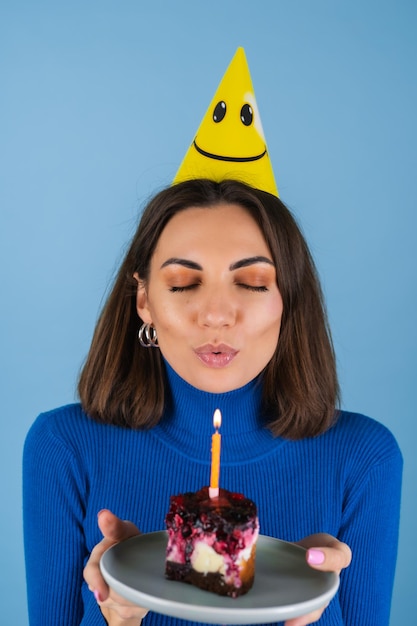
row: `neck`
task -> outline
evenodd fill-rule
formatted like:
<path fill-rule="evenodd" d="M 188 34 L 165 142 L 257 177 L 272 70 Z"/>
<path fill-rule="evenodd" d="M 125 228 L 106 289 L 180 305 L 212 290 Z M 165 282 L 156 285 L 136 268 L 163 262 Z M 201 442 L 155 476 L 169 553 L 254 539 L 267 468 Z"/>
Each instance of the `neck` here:
<path fill-rule="evenodd" d="M 154 432 L 169 440 L 170 444 L 190 457 L 204 459 L 210 452 L 211 437 L 214 432 L 213 421 L 214 410 L 220 409 L 222 416 L 222 423 L 219 431 L 222 436 L 222 460 L 233 462 L 253 458 L 254 446 L 261 453 L 265 452 L 265 444 L 269 449 L 272 439 L 271 433 L 262 426 L 261 410 L 262 392 L 262 378 L 258 377 L 241 388 L 223 393 L 210 393 L 195 388 L 180 377 L 169 365 L 165 362 L 169 389 L 169 393 L 166 411 L 162 420 Z"/>

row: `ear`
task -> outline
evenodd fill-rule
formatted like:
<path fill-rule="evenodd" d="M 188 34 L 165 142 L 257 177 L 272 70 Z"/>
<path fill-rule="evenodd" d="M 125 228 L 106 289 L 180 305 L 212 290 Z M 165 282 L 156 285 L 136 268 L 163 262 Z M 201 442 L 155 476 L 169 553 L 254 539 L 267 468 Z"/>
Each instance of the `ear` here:
<path fill-rule="evenodd" d="M 137 282 L 136 309 L 139 316 L 145 323 L 152 324 L 152 316 L 149 309 L 148 297 L 144 281 L 141 280 L 137 272 L 135 272 L 133 276 Z"/>

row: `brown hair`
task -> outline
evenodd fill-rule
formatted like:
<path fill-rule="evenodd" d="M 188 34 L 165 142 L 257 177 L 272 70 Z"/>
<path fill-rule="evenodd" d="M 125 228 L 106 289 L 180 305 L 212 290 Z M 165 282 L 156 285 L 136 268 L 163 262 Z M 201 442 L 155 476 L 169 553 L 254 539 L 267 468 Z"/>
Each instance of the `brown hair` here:
<path fill-rule="evenodd" d="M 294 439 L 317 435 L 325 431 L 334 421 L 339 392 L 333 348 L 320 286 L 314 263 L 304 238 L 291 213 L 277 197 L 233 180 L 217 182 L 202 179 L 179 183 L 160 192 L 151 200 L 145 210 L 97 324 L 88 356 L 80 377 L 78 389 L 83 408 L 92 417 L 103 422 L 135 428 L 148 428 L 157 424 L 164 411 L 166 382 L 162 357 L 159 350 L 140 346 L 137 335 L 142 322 L 136 311 L 137 282 L 132 276 L 137 272 L 146 285 L 148 279 L 151 259 L 159 238 L 168 221 L 178 212 L 191 207 L 210 207 L 222 202 L 238 204 L 248 211 L 260 227 L 275 263 L 278 285 L 283 301 L 283 313 L 280 336 L 275 353 L 263 372 L 263 400 L 269 427 L 274 434 Z"/>

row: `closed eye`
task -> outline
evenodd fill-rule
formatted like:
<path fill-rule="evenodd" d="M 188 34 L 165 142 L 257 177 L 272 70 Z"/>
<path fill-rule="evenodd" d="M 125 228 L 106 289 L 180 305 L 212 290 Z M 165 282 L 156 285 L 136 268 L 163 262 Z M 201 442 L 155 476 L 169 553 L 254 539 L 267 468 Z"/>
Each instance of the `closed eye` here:
<path fill-rule="evenodd" d="M 257 286 L 250 285 L 242 283 L 238 283 L 238 287 L 239 286 L 247 290 L 257 292 L 266 292 L 269 290 L 268 289 L 265 285 Z"/>
<path fill-rule="evenodd" d="M 264 285 L 260 286 L 255 286 L 242 283 L 238 283 L 237 286 L 241 287 L 249 291 L 258 292 L 267 292 L 268 288 Z M 179 293 L 192 290 L 196 288 L 199 284 L 190 284 L 192 285 L 180 286 L 173 286 L 169 288 L 169 291 L 173 293 Z"/>
<path fill-rule="evenodd" d="M 197 287 L 199 285 L 197 284 L 190 284 L 192 285 L 180 286 L 173 286 L 169 288 L 169 291 L 173 293 L 177 293 L 191 290 Z"/>

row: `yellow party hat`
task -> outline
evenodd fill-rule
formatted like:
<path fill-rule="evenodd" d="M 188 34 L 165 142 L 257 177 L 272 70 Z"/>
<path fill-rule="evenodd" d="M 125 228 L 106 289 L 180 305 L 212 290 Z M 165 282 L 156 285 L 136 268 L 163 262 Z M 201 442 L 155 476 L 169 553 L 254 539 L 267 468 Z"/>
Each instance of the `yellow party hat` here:
<path fill-rule="evenodd" d="M 174 183 L 197 178 L 207 178 L 218 181 L 229 178 L 236 179 L 277 196 L 278 192 L 262 126 L 249 70 L 243 48 L 239 47 L 223 77 L 208 109 L 174 179 Z"/>

